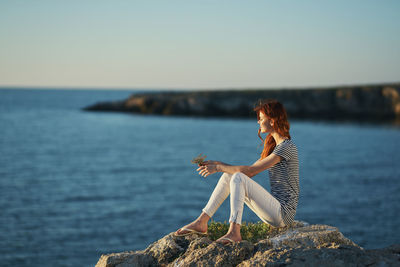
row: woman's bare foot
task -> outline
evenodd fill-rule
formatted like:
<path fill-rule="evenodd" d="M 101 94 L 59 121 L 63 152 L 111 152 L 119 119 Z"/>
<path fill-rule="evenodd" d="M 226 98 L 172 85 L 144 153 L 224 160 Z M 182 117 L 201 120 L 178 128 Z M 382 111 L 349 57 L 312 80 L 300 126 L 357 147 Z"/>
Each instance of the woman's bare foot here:
<path fill-rule="evenodd" d="M 231 223 L 228 231 L 227 234 L 226 234 L 217 240 L 215 241 L 217 242 L 225 245 L 231 243 L 230 239 L 231 240 L 234 242 L 239 242 L 242 240 L 240 232 L 240 225 L 235 223 Z"/>
<path fill-rule="evenodd" d="M 239 242 L 243 240 L 242 239 L 241 236 L 236 234 L 236 235 L 232 233 L 227 233 L 227 234 L 215 241 L 217 242 L 225 245 L 231 243 L 230 239 L 231 240 L 235 242 Z M 227 239 L 224 239 L 225 238 Z"/>
<path fill-rule="evenodd" d="M 181 235 L 191 232 L 187 230 L 182 230 L 182 228 L 184 228 L 197 231 L 202 233 L 206 233 L 208 228 L 207 224 L 202 223 L 199 221 L 196 220 L 191 223 L 179 229 L 175 232 L 177 235 Z"/>
<path fill-rule="evenodd" d="M 191 232 L 187 230 L 182 230 L 182 228 L 186 228 L 188 229 L 197 231 L 202 233 L 206 233 L 208 228 L 208 222 L 210 218 L 205 212 L 202 212 L 198 218 L 196 220 L 189 224 L 179 229 L 175 232 L 175 235 L 181 235 Z"/>

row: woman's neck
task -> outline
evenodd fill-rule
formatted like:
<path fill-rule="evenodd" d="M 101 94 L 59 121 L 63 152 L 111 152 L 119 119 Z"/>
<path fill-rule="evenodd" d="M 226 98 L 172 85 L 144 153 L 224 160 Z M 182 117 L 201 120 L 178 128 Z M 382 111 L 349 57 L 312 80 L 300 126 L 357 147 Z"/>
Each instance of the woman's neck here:
<path fill-rule="evenodd" d="M 282 136 L 279 134 L 275 132 L 271 133 L 271 134 L 275 141 L 276 145 L 280 144 L 282 142 L 287 139 L 289 139 L 283 136 Z"/>

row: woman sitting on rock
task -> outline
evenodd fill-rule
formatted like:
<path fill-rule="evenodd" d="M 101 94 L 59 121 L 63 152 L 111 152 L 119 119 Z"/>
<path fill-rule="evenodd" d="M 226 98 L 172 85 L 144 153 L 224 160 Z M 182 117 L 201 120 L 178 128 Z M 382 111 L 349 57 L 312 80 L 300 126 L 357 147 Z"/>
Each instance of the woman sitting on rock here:
<path fill-rule="evenodd" d="M 198 218 L 191 223 L 174 232 L 176 236 L 183 236 L 191 234 L 207 234 L 207 223 L 230 193 L 230 207 L 231 211 L 229 221 L 230 227 L 227 233 L 215 242 L 226 244 L 241 241 L 240 227 L 243 213 L 244 203 L 259 216 L 261 220 L 275 227 L 282 227 L 293 222 L 297 206 L 299 194 L 299 169 L 297 149 L 289 133 L 289 125 L 286 112 L 282 104 L 275 100 L 268 100 L 259 103 L 254 110 L 257 114 L 259 126 L 258 135 L 264 143 L 264 148 L 259 159 L 250 166 L 234 166 L 218 161 L 205 161 L 197 170 L 201 176 L 206 177 L 217 172 L 223 172 L 207 204 Z M 269 174 L 271 189 L 271 193 L 250 178 L 267 169 L 269 170 Z M 269 133 L 264 141 L 261 137 L 261 133 Z"/>

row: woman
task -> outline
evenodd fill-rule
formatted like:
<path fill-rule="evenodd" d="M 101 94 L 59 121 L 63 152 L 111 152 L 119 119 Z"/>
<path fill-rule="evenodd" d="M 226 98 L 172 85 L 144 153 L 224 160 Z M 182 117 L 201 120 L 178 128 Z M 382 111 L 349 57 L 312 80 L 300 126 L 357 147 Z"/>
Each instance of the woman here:
<path fill-rule="evenodd" d="M 229 220 L 230 227 L 227 233 L 215 242 L 226 244 L 241 241 L 240 227 L 241 223 L 244 203 L 259 216 L 261 220 L 275 227 L 283 227 L 293 222 L 297 206 L 299 194 L 299 170 L 297 150 L 296 146 L 291 139 L 289 132 L 289 125 L 286 112 L 282 104 L 275 100 L 268 100 L 259 103 L 254 110 L 257 114 L 259 127 L 258 135 L 264 143 L 264 148 L 259 159 L 250 166 L 234 166 L 218 161 L 205 161 L 197 170 L 201 176 L 206 177 L 217 172 L 223 173 L 202 213 L 195 221 L 181 228 L 175 232 L 175 236 L 183 236 L 194 233 L 206 235 L 208 222 L 230 193 L 230 204 L 231 212 Z M 261 172 L 268 169 L 269 173 L 271 189 L 271 193 L 250 178 Z M 264 141 L 261 137 L 261 133 L 269 133 Z"/>

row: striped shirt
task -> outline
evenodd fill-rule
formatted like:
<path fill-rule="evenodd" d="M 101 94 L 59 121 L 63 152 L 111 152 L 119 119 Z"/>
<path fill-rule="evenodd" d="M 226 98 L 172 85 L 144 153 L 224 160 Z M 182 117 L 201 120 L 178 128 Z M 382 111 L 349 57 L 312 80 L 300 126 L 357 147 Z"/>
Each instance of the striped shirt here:
<path fill-rule="evenodd" d="M 270 168 L 269 173 L 271 189 L 271 193 L 281 204 L 283 220 L 286 226 L 290 224 L 294 221 L 299 195 L 299 169 L 298 154 L 296 146 L 292 140 L 286 139 L 275 147 L 272 153 L 282 157 L 281 161 Z"/>

